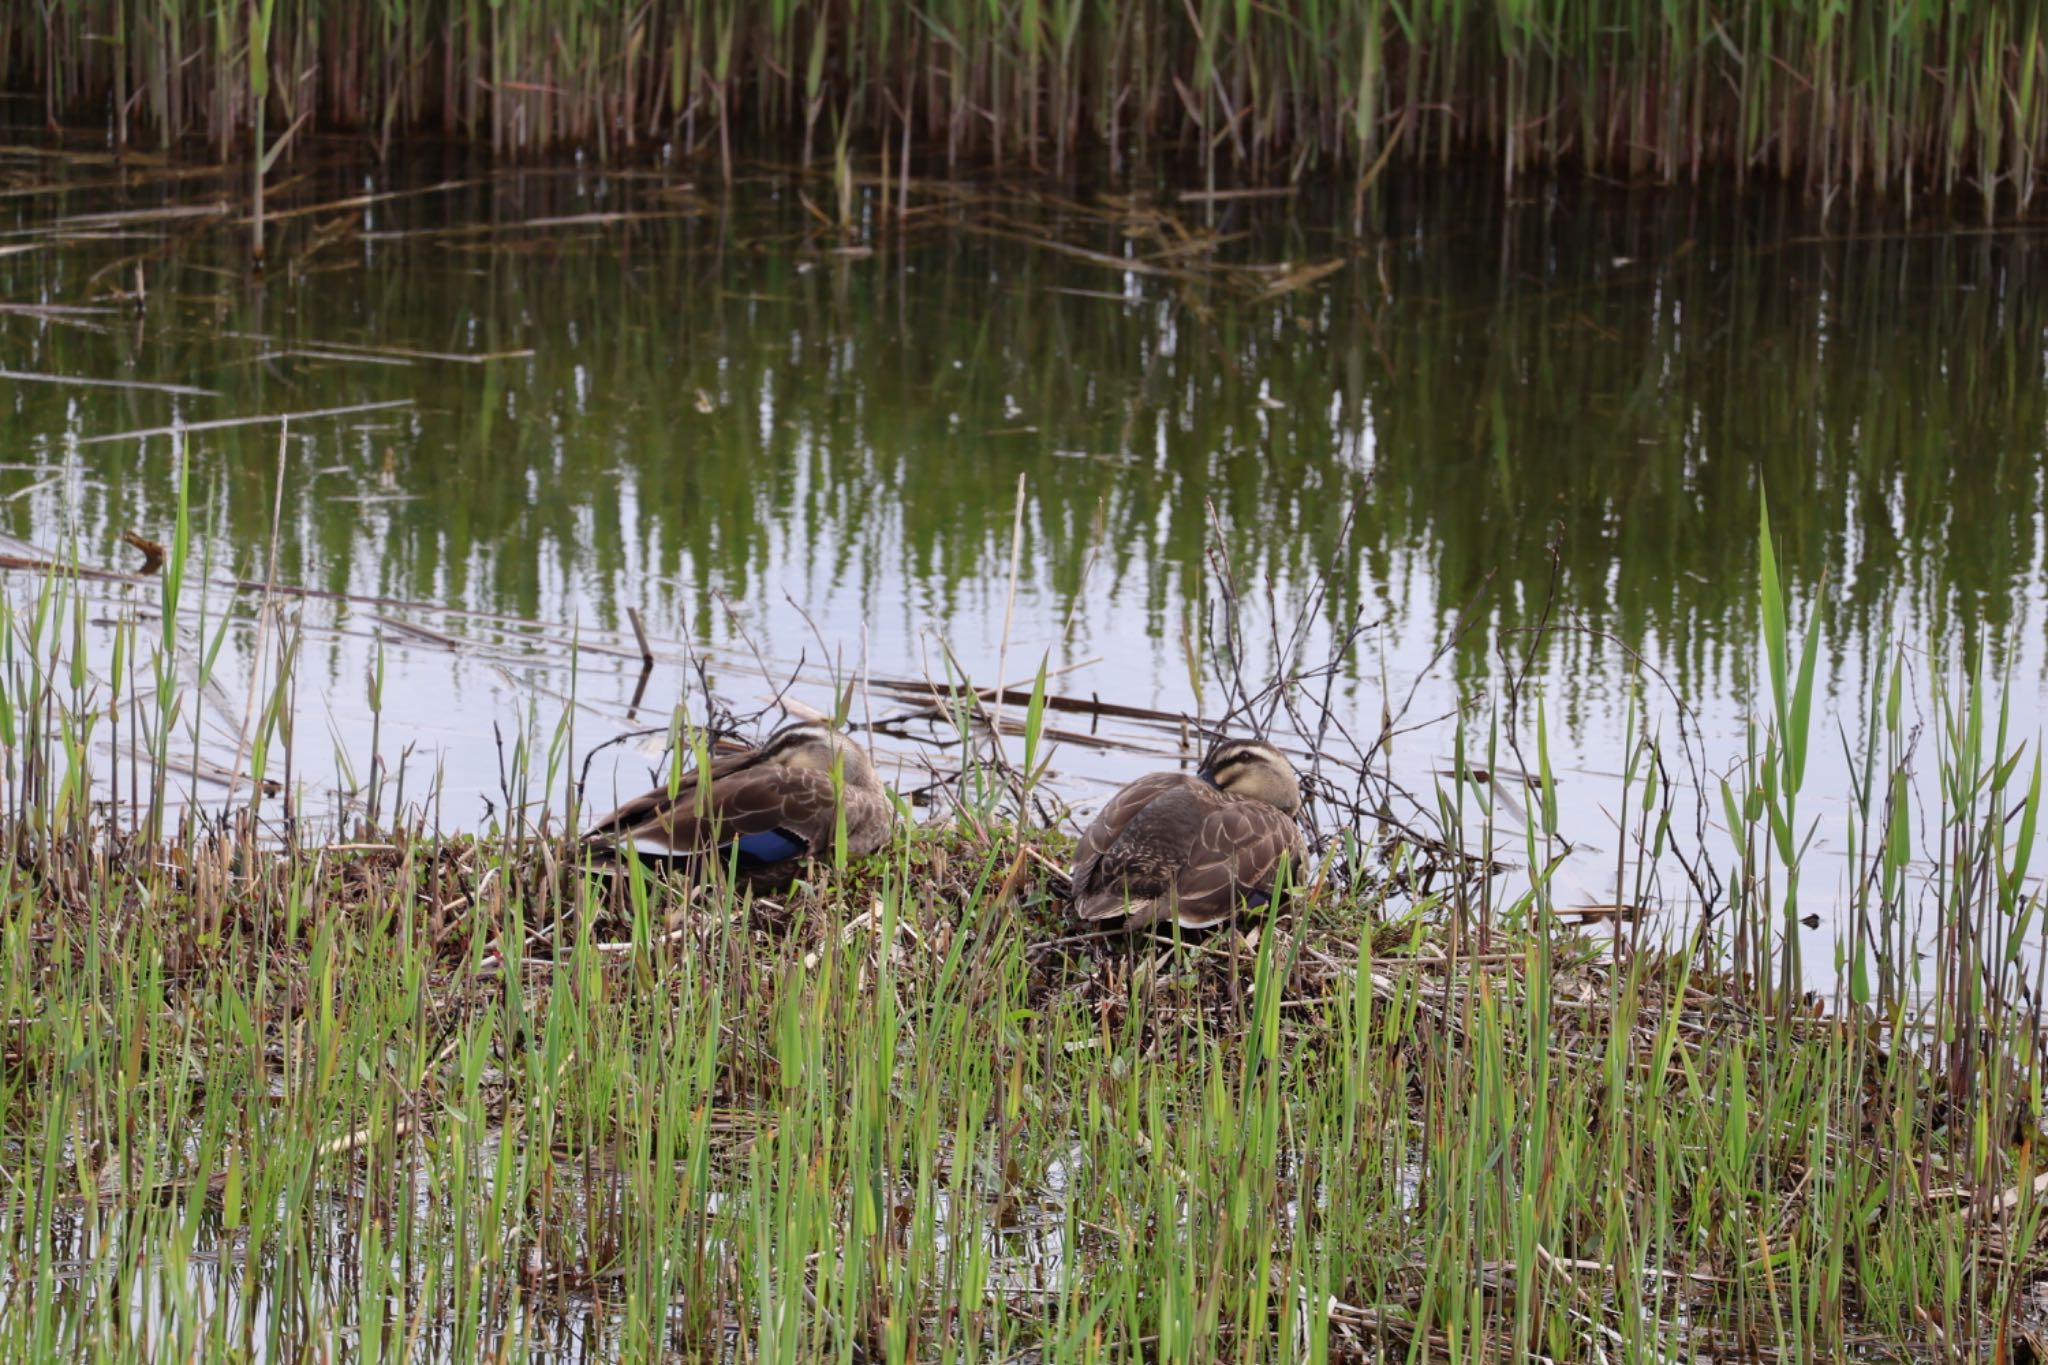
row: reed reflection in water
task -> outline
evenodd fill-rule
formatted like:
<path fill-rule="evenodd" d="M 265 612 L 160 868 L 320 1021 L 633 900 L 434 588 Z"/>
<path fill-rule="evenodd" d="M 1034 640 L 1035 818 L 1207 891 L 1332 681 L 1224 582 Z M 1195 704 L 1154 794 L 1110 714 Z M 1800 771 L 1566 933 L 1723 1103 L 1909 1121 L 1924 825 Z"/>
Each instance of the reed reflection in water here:
<path fill-rule="evenodd" d="M 211 396 L 13 382 L 0 400 L 0 434 L 25 468 L 1 474 L 0 530 L 101 564 L 121 563 L 123 530 L 161 535 L 176 498 L 171 442 L 90 438 L 171 423 L 407 399 L 406 407 L 297 424 L 284 455 L 277 579 L 343 593 L 437 603 L 623 635 L 635 606 L 654 635 L 710 650 L 712 682 L 750 704 L 766 692 L 752 649 L 777 667 L 824 652 L 884 675 L 944 674 L 941 638 L 979 682 L 1006 656 L 1013 681 L 1048 653 L 1067 692 L 1165 709 L 1217 709 L 1215 538 L 1246 591 L 1248 671 L 1274 669 L 1270 616 L 1316 615 L 1290 662 L 1320 663 L 1362 622 L 1337 691 L 1366 737 L 1378 732 L 1383 689 L 1421 720 L 1499 699 L 1504 668 L 1525 669 L 1563 744 L 1565 818 L 1590 848 L 1579 890 L 1604 899 L 1600 795 L 1618 763 L 1630 690 L 1672 725 L 1681 698 L 1717 771 L 1739 755 L 1757 645 L 1754 526 L 1765 492 L 1797 607 L 1823 613 L 1824 687 L 1854 696 L 1889 637 L 1957 660 L 1982 645 L 2028 729 L 2040 719 L 2044 374 L 2041 246 L 2024 236 L 1813 219 L 1799 206 L 1593 189 L 1506 202 L 1484 182 L 1385 195 L 1363 235 L 1317 202 L 1179 211 L 1228 262 L 1343 262 L 1316 282 L 1279 293 L 1107 267 L 1105 256 L 1156 257 L 1139 212 L 1111 215 L 1009 194 L 938 202 L 909 229 L 884 228 L 870 203 L 863 251 L 816 232 L 792 185 L 773 179 L 701 198 L 658 178 L 528 171 L 281 226 L 270 279 L 248 285 L 231 231 L 160 241 L 74 239 L 0 259 L 0 298 L 91 307 L 144 251 L 149 292 L 139 312 L 0 314 L 0 356 L 16 371 L 198 386 Z M 545 735 L 570 688 L 559 648 L 485 660 L 399 631 L 362 603 L 316 608 L 301 731 L 362 749 L 371 723 L 361 680 L 384 637 L 383 736 L 447 782 L 440 819 L 470 824 L 499 784 L 493 725 Z M 218 562 L 252 578 L 265 573 L 280 457 L 275 426 L 193 435 L 194 500 Z M 592 655 L 575 677 L 586 744 L 624 727 L 635 664 Z M 17 231 L 204 190 L 34 195 L 8 204 Z M 1392 760 L 1424 792 L 1451 756 L 1440 725 L 1397 744 Z M 1130 760 L 1071 749 L 1059 759 L 1084 807 Z M 392 185 L 340 166 L 309 176 L 304 202 Z M 692 681 L 665 669 L 634 721 L 655 724 Z M 1809 787 L 1842 795 L 1843 773 L 1819 745 Z M 1013 614 L 1008 573 L 1020 475 L 1024 505 Z M 630 215 L 611 225 L 521 226 L 596 211 Z M 648 759 L 622 748 L 618 787 L 643 783 Z M 420 189 L 450 176 L 422 166 L 395 184 Z"/>

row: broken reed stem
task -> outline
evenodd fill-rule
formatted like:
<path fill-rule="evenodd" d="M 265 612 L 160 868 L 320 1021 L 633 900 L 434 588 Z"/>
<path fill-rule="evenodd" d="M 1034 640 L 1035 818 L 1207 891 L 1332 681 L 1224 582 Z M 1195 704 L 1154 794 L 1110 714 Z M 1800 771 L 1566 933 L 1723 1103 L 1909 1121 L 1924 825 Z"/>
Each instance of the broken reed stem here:
<path fill-rule="evenodd" d="M 632 631 L 639 648 L 643 669 L 651 669 L 655 662 L 655 657 L 647 635 L 641 613 L 637 607 L 627 607 L 627 615 Z"/>

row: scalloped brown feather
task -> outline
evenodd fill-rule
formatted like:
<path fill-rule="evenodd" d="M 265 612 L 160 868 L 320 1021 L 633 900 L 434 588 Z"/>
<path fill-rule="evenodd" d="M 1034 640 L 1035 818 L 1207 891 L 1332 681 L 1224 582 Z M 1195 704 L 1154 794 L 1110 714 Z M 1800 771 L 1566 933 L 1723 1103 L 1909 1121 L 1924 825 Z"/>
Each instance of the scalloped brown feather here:
<path fill-rule="evenodd" d="M 1306 862 L 1306 843 L 1294 821 L 1270 804 L 1225 793 L 1186 773 L 1162 773 L 1140 778 L 1116 794 L 1085 833 L 1078 849 L 1072 875 L 1076 916 L 1089 921 L 1120 920 L 1131 929 L 1175 919 L 1183 928 L 1205 928 L 1231 918 L 1246 898 L 1269 894 L 1284 857 L 1299 877 Z"/>

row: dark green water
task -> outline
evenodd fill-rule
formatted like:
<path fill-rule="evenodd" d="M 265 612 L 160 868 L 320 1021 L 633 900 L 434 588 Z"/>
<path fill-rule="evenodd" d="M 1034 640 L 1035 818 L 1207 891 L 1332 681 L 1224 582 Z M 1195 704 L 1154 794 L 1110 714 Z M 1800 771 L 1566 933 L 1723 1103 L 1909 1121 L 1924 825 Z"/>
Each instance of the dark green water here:
<path fill-rule="evenodd" d="M 1296 663 L 1320 663 L 1348 636 L 1332 704 L 1361 739 L 1378 734 L 1384 692 L 1415 726 L 1477 697 L 1482 730 L 1510 660 L 1546 706 L 1568 819 L 1590 852 L 1562 886 L 1565 899 L 1611 900 L 1614 780 L 1632 691 L 1670 735 L 1680 706 L 1626 663 L 1639 650 L 1695 715 L 1711 773 L 1740 755 L 1757 643 L 1755 520 L 1766 492 L 1798 608 L 1823 613 L 1823 688 L 1854 697 L 1886 636 L 1925 650 L 1923 672 L 1981 643 L 2009 686 L 2019 732 L 2038 729 L 2043 685 L 2043 444 L 2048 425 L 2048 257 L 2039 238 L 1833 218 L 1827 231 L 1800 205 L 1592 188 L 1508 202 L 1486 181 L 1386 195 L 1362 235 L 1312 201 L 1176 209 L 1229 263 L 1342 262 L 1318 282 L 1266 299 L 1239 274 L 1138 275 L 1025 239 L 1035 232 L 1104 256 L 1155 254 L 1150 227 L 1006 195 L 950 205 L 921 195 L 914 231 L 878 229 L 870 199 L 853 254 L 775 179 L 696 197 L 660 177 L 533 172 L 293 219 L 273 232 L 268 279 L 248 279 L 242 230 L 203 222 L 64 222 L 68 217 L 216 199 L 221 180 L 136 178 L 19 151 L 0 155 L 0 302 L 108 311 L 0 313 L 0 366 L 13 372 L 203 387 L 202 396 L 1 379 L 0 530 L 39 547 L 75 542 L 85 563 L 133 565 L 122 530 L 166 539 L 176 498 L 172 440 L 89 438 L 170 424 L 402 400 L 405 406 L 296 423 L 283 459 L 278 581 L 581 627 L 618 648 L 637 606 L 665 656 L 632 718 L 635 662 L 568 651 L 467 617 L 309 602 L 297 731 L 309 781 L 369 757 L 365 671 L 381 631 L 387 654 L 381 749 L 443 779 L 442 824 L 476 824 L 500 785 L 495 730 L 545 737 L 573 685 L 579 747 L 663 717 L 696 680 L 671 660 L 690 641 L 722 696 L 751 711 L 768 692 L 743 631 L 776 668 L 829 651 L 880 676 L 943 675 L 942 639 L 978 681 L 1015 677 L 1049 654 L 1064 692 L 1175 711 L 1197 705 L 1190 643 L 1219 606 L 1211 538 L 1218 533 L 1244 595 L 1252 675 L 1271 673 L 1275 610 Z M 277 426 L 197 432 L 190 439 L 195 521 L 221 563 L 262 578 L 279 490 Z M 434 183 L 462 172 L 319 167 L 278 194 L 278 209 Z M 1392 767 L 1424 795 L 1455 743 L 1442 723 L 1398 738 Z M 1151 761 L 1072 748 L 1056 761 L 1080 802 Z M 1816 745 L 1810 792 L 1847 795 L 1831 718 Z M 1025 490 L 1015 603 L 1007 601 L 1018 479 Z M 393 628 L 394 617 L 464 639 L 463 651 Z M 603 211 L 645 215 L 602 224 L 528 225 Z M 471 365 L 391 351 L 517 355 Z M 632 754 L 615 780 L 639 785 L 651 760 Z M 255 635 L 241 631 L 227 655 L 246 671 Z M 1223 690 L 1210 668 L 1199 701 L 1216 712 Z"/>

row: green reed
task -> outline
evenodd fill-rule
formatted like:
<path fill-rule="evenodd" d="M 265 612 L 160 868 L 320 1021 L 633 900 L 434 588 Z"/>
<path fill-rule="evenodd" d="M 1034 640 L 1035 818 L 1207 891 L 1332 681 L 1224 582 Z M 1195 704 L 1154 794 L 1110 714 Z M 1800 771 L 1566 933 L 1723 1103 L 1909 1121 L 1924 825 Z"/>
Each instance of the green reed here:
<path fill-rule="evenodd" d="M 1933 7 L 1902 0 L 1846 7 L 1816 0 L 1726 8 L 1689 0 L 1658 7 L 1437 0 L 1403 6 L 1376 0 L 1098 4 L 1051 0 L 996 6 L 949 0 L 919 6 L 826 0 L 505 1 L 393 0 L 354 14 L 311 0 L 200 5 L 184 0 L 59 0 L 0 13 L 0 68 L 38 96 L 50 121 L 101 110 L 118 138 L 145 129 L 162 146 L 201 136 L 224 148 L 252 134 L 260 157 L 265 116 L 366 131 L 385 150 L 398 129 L 461 134 L 513 155 L 573 144 L 607 160 L 665 144 L 715 154 L 728 174 L 740 151 L 799 146 L 808 163 L 821 113 L 830 109 L 840 137 L 921 177 L 976 163 L 1067 172 L 1083 157 L 1192 157 L 1208 188 L 1315 173 L 1366 181 L 1388 151 L 1418 164 L 1470 153 L 1495 160 L 1506 182 L 1554 166 L 1676 183 L 1712 170 L 1795 179 L 1818 193 L 1974 194 L 1989 212 L 2000 199 L 2030 203 L 2048 123 L 2040 14 L 2015 0 Z"/>
<path fill-rule="evenodd" d="M 910 1360 L 1667 1359 L 1691 1354 L 1986 1359 L 2040 1277 L 2038 884 L 2030 880 L 2041 771 L 1973 658 L 1928 677 L 1926 735 L 1910 719 L 1908 655 L 1872 682 L 1855 747 L 1847 911 L 1829 947 L 1850 970 L 1818 1012 L 1797 975 L 1810 731 L 1811 658 L 1760 523 L 1765 707 L 1753 751 L 1726 788 L 1728 898 L 1666 945 L 1640 926 L 1575 931 L 1547 873 L 1559 831 L 1547 701 L 1486 725 L 1487 776 L 1462 759 L 1443 794 L 1446 832 L 1524 863 L 1417 892 L 1422 849 L 1399 850 L 1346 890 L 1317 886 L 1277 915 L 1198 943 L 1069 943 L 1057 892 L 1024 851 L 1062 852 L 1058 836 L 1007 819 L 1042 765 L 1044 666 L 1022 720 L 1023 772 L 1002 772 L 962 690 L 951 712 L 970 763 L 959 820 L 918 828 L 772 908 L 589 871 L 520 793 L 554 791 L 575 763 L 569 726 L 509 740 L 501 825 L 474 840 L 425 838 L 400 798 L 377 807 L 378 753 L 360 770 L 355 847 L 250 838 L 166 817 L 186 768 L 172 749 L 138 830 L 101 804 L 86 716 L 101 704 L 78 667 L 77 580 L 60 573 L 5 610 L 8 826 L 31 832 L 0 872 L 0 1347 L 9 1358 L 446 1359 L 599 1351 L 632 1358 Z M 1647 702 L 1617 781 L 1618 884 L 1658 895 L 1673 798 Z M 218 626 L 183 635 L 167 578 L 155 677 L 199 676 Z M 155 745 L 188 723 L 178 698 L 128 697 Z M 1528 753 L 1527 820 L 1509 814 L 1504 760 Z M 255 719 L 254 743 L 291 762 L 275 704 Z M 1906 803 L 1921 743 L 1931 751 L 1932 808 Z"/>

